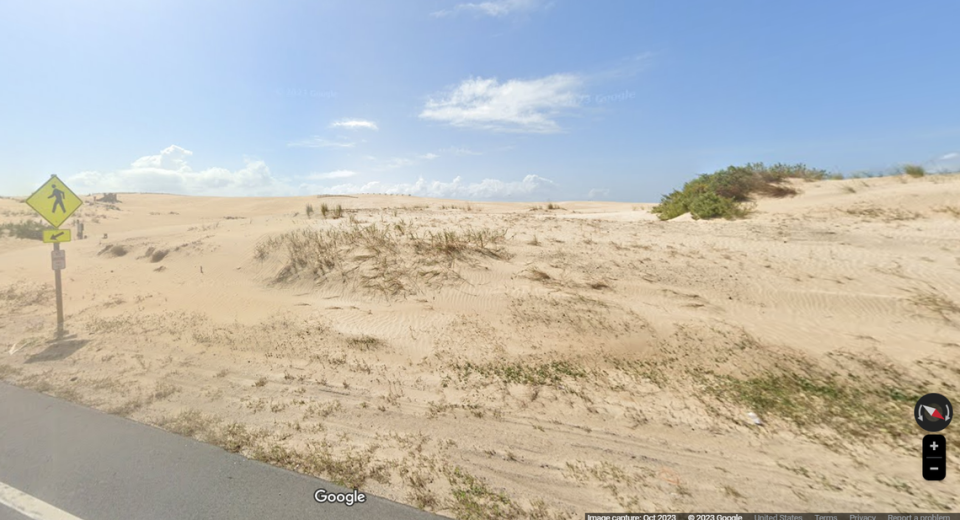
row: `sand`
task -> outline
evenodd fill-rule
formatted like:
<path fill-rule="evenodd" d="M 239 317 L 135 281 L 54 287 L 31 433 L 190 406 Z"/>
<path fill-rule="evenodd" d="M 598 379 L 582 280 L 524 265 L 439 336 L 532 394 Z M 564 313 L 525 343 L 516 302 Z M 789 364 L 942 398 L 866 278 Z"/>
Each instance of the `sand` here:
<path fill-rule="evenodd" d="M 223 446 L 230 450 L 443 514 L 475 518 L 572 518 L 589 511 L 959 511 L 960 489 L 945 482 L 925 482 L 920 474 L 920 430 L 911 418 L 915 398 L 936 391 L 960 402 L 960 175 L 796 183 L 802 194 L 787 199 L 761 199 L 749 219 L 734 221 L 657 220 L 647 204 L 593 202 L 525 203 L 481 203 L 384 195 L 278 198 L 212 198 L 123 193 L 115 206 L 86 200 L 80 211 L 89 239 L 67 243 L 64 279 L 67 338 L 56 341 L 49 244 L 0 237 L 0 378 Z M 25 219 L 29 208 L 15 199 L 1 199 L 0 223 Z M 320 205 L 343 206 L 342 219 L 320 216 Z M 960 446 L 960 435 L 947 430 L 951 445 Z"/>

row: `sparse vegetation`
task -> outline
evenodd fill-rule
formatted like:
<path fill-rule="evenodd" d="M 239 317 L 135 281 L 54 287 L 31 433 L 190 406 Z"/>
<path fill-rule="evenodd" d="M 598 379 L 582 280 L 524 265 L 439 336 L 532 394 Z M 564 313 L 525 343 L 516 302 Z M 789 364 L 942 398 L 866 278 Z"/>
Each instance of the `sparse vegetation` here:
<path fill-rule="evenodd" d="M 42 240 L 42 233 L 47 227 L 41 222 L 33 220 L 23 220 L 17 223 L 8 223 L 0 224 L 0 236 L 3 236 L 4 232 L 8 236 L 21 239 L 38 240 Z"/>
<path fill-rule="evenodd" d="M 202 434 L 208 433 L 217 422 L 216 418 L 203 415 L 199 410 L 191 409 L 182 412 L 176 416 L 160 420 L 158 426 L 166 430 L 183 436 L 200 438 Z"/>
<path fill-rule="evenodd" d="M 100 255 L 106 254 L 110 256 L 117 257 L 121 257 L 126 255 L 130 252 L 126 245 L 107 245 L 97 254 Z"/>
<path fill-rule="evenodd" d="M 537 281 L 547 281 L 553 279 L 550 275 L 543 271 L 535 268 L 530 270 L 530 278 Z"/>
<path fill-rule="evenodd" d="M 578 379 L 586 377 L 587 371 L 567 361 L 559 360 L 537 364 L 526 364 L 519 362 L 501 362 L 481 364 L 472 362 L 458 363 L 452 366 L 461 380 L 466 380 L 472 373 L 487 378 L 495 378 L 505 383 L 535 385 L 556 384 L 561 382 L 565 379 Z"/>
<path fill-rule="evenodd" d="M 847 214 L 873 220 L 881 220 L 885 222 L 902 221 L 916 220 L 923 216 L 919 213 L 898 208 L 884 208 L 873 206 L 858 206 L 843 210 Z"/>
<path fill-rule="evenodd" d="M 155 386 L 154 392 L 150 395 L 153 400 L 162 400 L 167 398 L 180 391 L 180 387 L 162 381 L 158 381 Z"/>
<path fill-rule="evenodd" d="M 52 290 L 47 284 L 30 284 L 23 282 L 19 282 L 8 286 L 4 289 L 0 291 L 0 303 L 7 303 L 16 305 L 18 307 L 24 307 L 32 305 L 39 305 L 49 301 L 52 295 Z"/>
<path fill-rule="evenodd" d="M 960 305 L 942 293 L 932 290 L 919 290 L 914 292 L 910 300 L 914 305 L 929 311 L 937 315 L 945 321 L 950 321 L 950 315 L 960 316 Z"/>
<path fill-rule="evenodd" d="M 491 490 L 484 481 L 468 473 L 460 467 L 454 467 L 445 469 L 445 474 L 451 487 L 453 499 L 450 507 L 453 511 L 456 518 L 473 520 L 478 519 L 488 519 L 493 520 L 517 518 L 522 518 L 524 514 L 523 510 L 503 493 Z"/>
<path fill-rule="evenodd" d="M 903 166 L 902 173 L 910 177 L 917 178 L 924 177 L 926 174 L 926 170 L 922 166 L 911 164 Z"/>
<path fill-rule="evenodd" d="M 739 403 L 763 417 L 775 416 L 785 419 L 813 435 L 816 426 L 827 426 L 842 434 L 865 434 L 903 436 L 910 432 L 909 424 L 902 424 L 902 410 L 916 401 L 923 393 L 919 385 L 912 385 L 903 378 L 898 382 L 873 380 L 856 376 L 846 377 L 821 371 L 809 366 L 800 370 L 781 370 L 743 379 L 731 376 L 718 376 L 710 388 L 716 395 Z"/>
<path fill-rule="evenodd" d="M 306 276 L 321 282 L 337 281 L 356 284 L 365 289 L 389 296 L 414 293 L 420 290 L 421 284 L 438 284 L 460 278 L 451 268 L 454 262 L 468 260 L 472 256 L 501 258 L 506 254 L 501 245 L 505 240 L 506 230 L 475 229 L 449 230 L 420 232 L 401 223 L 392 226 L 372 224 L 366 227 L 355 222 L 344 228 L 320 229 L 307 228 L 279 235 L 261 242 L 256 249 L 256 258 L 263 260 L 274 251 L 283 250 L 287 261 L 276 277 L 278 281 L 284 281 L 296 276 Z"/>
<path fill-rule="evenodd" d="M 314 208 L 312 204 L 308 203 L 305 208 L 305 212 L 308 218 L 312 216 L 314 212 Z"/>
<path fill-rule="evenodd" d="M 942 206 L 934 209 L 935 212 L 942 213 L 952 216 L 952 217 L 960 219 L 960 206 Z"/>
<path fill-rule="evenodd" d="M 361 351 L 367 351 L 378 350 L 383 346 L 383 342 L 377 338 L 365 335 L 363 336 L 348 338 L 347 345 Z"/>
<path fill-rule="evenodd" d="M 325 440 L 311 445 L 302 452 L 282 447 L 278 444 L 266 446 L 261 443 L 252 450 L 252 458 L 271 464 L 308 474 L 328 479 L 339 485 L 349 488 L 362 488 L 367 481 L 372 480 L 382 483 L 389 483 L 389 473 L 387 465 L 374 459 L 375 447 L 364 450 L 352 450 L 341 447 L 334 453 L 334 446 Z"/>
<path fill-rule="evenodd" d="M 802 164 L 794 165 L 776 164 L 768 167 L 761 163 L 752 163 L 740 167 L 732 166 L 711 174 L 705 174 L 685 184 L 682 190 L 677 190 L 663 197 L 659 205 L 651 210 L 663 220 L 668 220 L 688 212 L 696 219 L 726 218 L 730 219 L 742 217 L 749 213 L 750 208 L 746 204 L 756 195 L 779 197 L 794 195 L 798 192 L 784 183 L 787 179 L 821 180 L 827 177 L 826 170 L 812 169 Z"/>

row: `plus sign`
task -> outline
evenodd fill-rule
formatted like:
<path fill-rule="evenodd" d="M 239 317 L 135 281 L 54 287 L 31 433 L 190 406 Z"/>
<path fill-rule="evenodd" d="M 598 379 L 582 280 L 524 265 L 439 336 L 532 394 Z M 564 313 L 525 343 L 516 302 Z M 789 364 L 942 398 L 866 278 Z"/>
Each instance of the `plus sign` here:
<path fill-rule="evenodd" d="M 937 444 L 935 441 L 931 444 L 931 449 L 936 450 L 938 445 Z"/>

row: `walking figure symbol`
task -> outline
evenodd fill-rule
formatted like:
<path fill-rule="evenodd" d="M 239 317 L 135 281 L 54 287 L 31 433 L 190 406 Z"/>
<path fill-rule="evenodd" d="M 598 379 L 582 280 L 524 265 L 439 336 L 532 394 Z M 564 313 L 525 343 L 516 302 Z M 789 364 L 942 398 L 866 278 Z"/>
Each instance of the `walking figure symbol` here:
<path fill-rule="evenodd" d="M 52 187 L 53 193 L 47 198 L 55 198 L 53 206 L 52 213 L 55 213 L 58 205 L 63 213 L 66 213 L 65 207 L 63 202 L 63 198 L 66 194 L 61 190 L 57 189 L 57 185 L 52 183 Z"/>

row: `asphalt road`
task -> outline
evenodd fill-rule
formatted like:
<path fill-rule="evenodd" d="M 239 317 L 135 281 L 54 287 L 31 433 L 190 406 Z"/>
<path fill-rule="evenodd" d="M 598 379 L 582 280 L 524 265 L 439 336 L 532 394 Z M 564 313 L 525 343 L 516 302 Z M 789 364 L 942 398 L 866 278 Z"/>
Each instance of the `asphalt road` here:
<path fill-rule="evenodd" d="M 206 444 L 45 395 L 0 383 L 0 520 L 79 520 L 293 519 L 437 519 L 441 517 L 367 494 L 365 502 L 352 505 L 316 503 L 314 493 L 320 488 L 335 492 L 349 491 L 331 483 L 247 459 Z"/>

